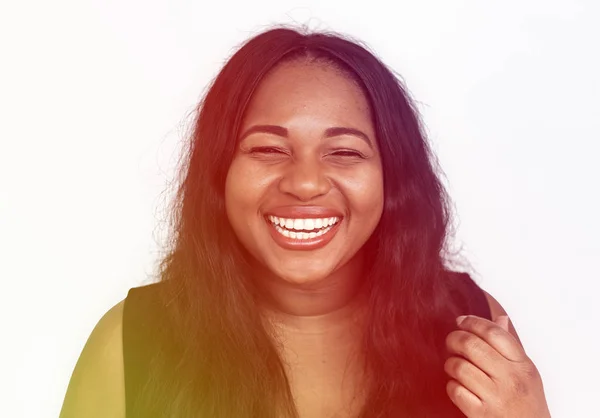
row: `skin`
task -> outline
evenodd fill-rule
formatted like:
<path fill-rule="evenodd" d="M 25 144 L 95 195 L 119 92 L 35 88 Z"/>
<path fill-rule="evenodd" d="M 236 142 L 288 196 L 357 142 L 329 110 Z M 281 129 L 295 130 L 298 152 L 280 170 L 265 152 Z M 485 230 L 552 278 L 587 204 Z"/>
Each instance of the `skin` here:
<path fill-rule="evenodd" d="M 486 293 L 492 314 L 492 321 L 472 315 L 457 317 L 457 330 L 450 333 L 446 340 L 446 346 L 451 356 L 445 363 L 444 368 L 450 379 L 446 387 L 448 395 L 454 404 L 469 418 L 503 418 L 513 417 L 550 418 L 550 412 L 546 401 L 541 377 L 534 363 L 527 355 L 506 312 L 495 299 Z"/>
<path fill-rule="evenodd" d="M 359 405 L 360 394 L 355 398 L 339 390 L 350 374 L 350 393 L 357 394 L 360 380 L 360 366 L 348 370 L 349 360 L 356 352 L 358 337 L 346 330 L 356 329 L 356 294 L 360 280 L 361 248 L 379 221 L 383 205 L 383 175 L 367 101 L 359 87 L 337 70 L 323 65 L 304 62 L 292 62 L 275 69 L 260 85 L 250 105 L 241 130 L 242 136 L 238 152 L 230 168 L 226 186 L 226 204 L 229 220 L 240 241 L 257 260 L 263 285 L 270 297 L 269 319 L 277 326 L 278 336 L 283 342 L 281 354 L 288 367 L 292 390 L 301 417 L 332 416 L 345 405 Z M 549 416 L 539 375 L 530 359 L 526 356 L 513 327 L 508 325 L 506 313 L 499 303 L 487 294 L 494 322 L 471 316 L 458 325 L 459 329 L 448 336 L 447 349 L 453 354 L 444 367 L 450 378 L 447 389 L 449 398 L 469 417 Z M 263 213 L 274 206 L 312 204 L 335 208 L 344 212 L 344 222 L 335 239 L 322 249 L 308 252 L 280 249 L 269 235 Z M 325 131 L 334 126 L 352 127 L 366 133 L 372 146 L 355 137 L 326 138 Z M 339 148 L 360 151 L 367 158 L 356 160 L 329 157 Z M 287 129 L 286 133 L 261 132 L 243 135 L 257 125 L 273 125 Z M 351 416 L 357 407 L 344 410 L 341 416 Z M 255 152 L 259 147 L 270 147 L 269 153 Z"/>
<path fill-rule="evenodd" d="M 257 261 L 262 283 L 279 310 L 298 316 L 314 315 L 334 311 L 346 305 L 355 294 L 361 278 L 362 247 L 378 224 L 383 208 L 383 176 L 377 143 L 367 100 L 358 86 L 335 69 L 325 65 L 301 62 L 283 64 L 271 72 L 260 84 L 248 108 L 240 132 L 241 141 L 227 176 L 225 198 L 228 218 L 238 238 Z M 343 219 L 333 240 L 323 248 L 309 251 L 295 251 L 279 247 L 271 237 L 264 216 L 270 210 L 285 205 L 302 206 L 320 206 L 336 210 L 343 214 Z M 366 138 L 351 134 L 327 135 L 327 130 L 336 127 L 351 128 L 362 132 Z M 258 132 L 245 134 L 250 130 L 263 125 L 277 126 L 286 133 Z"/>
<path fill-rule="evenodd" d="M 363 368 L 358 350 L 364 301 L 360 296 L 361 248 L 376 226 L 383 207 L 383 174 L 367 101 L 359 88 L 340 72 L 327 66 L 304 63 L 288 63 L 273 71 L 257 90 L 244 121 L 242 132 L 256 125 L 276 125 L 287 129 L 287 137 L 264 133 L 247 136 L 241 143 L 230 169 L 226 186 L 226 206 L 231 225 L 242 243 L 257 260 L 257 267 L 265 292 L 264 316 L 280 343 L 280 353 L 288 373 L 292 392 L 301 418 L 356 416 L 362 402 Z M 547 418 L 549 414 L 539 373 L 524 351 L 505 311 L 496 300 L 486 293 L 492 314 L 492 321 L 472 316 L 465 318 L 447 338 L 447 347 L 452 356 L 443 367 L 449 376 L 447 392 L 451 400 L 469 418 L 506 417 Z M 123 301 L 106 313 L 94 329 L 83 350 L 71 378 L 60 417 L 125 418 L 125 398 L 122 329 Z M 343 213 L 344 220 L 336 237 L 324 248 L 306 252 L 282 250 L 268 236 L 262 213 L 275 205 L 315 204 L 335 208 Z M 365 133 L 371 145 L 350 134 L 326 139 L 325 130 L 333 126 L 352 127 Z M 268 146 L 284 151 L 263 153 L 250 150 L 259 146 Z M 335 154 L 341 150 L 359 152 L 363 157 Z"/>
<path fill-rule="evenodd" d="M 367 99 L 356 84 L 336 69 L 322 64 L 295 62 L 280 65 L 261 82 L 247 110 L 241 129 L 239 148 L 228 172 L 225 193 L 228 218 L 238 238 L 256 260 L 262 287 L 265 291 L 264 312 L 281 344 L 280 353 L 287 368 L 291 388 L 301 417 L 347 416 L 358 410 L 361 375 L 359 323 L 364 302 L 360 291 L 362 256 L 361 249 L 378 224 L 383 208 L 383 172 Z M 265 221 L 265 212 L 281 206 L 324 206 L 340 212 L 344 217 L 335 236 L 324 248 L 307 251 L 290 250 L 279 247 L 268 232 L 270 227 Z M 337 127 L 348 128 L 362 132 L 365 138 L 352 134 L 328 135 L 328 129 Z M 276 126 L 281 132 L 263 132 L 245 133 L 263 125 Z"/>
<path fill-rule="evenodd" d="M 70 381 L 60 414 L 60 418 L 76 418 L 80 417 L 95 418 L 125 418 L 125 376 L 123 360 L 122 320 L 124 301 L 121 301 L 107 312 L 100 320 L 92 332 L 77 362 Z"/>

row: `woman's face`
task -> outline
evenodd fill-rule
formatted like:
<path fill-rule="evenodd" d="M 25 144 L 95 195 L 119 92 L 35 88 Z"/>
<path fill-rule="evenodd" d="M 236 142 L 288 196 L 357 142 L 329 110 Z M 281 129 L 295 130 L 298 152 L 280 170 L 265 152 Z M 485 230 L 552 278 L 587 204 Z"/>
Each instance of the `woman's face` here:
<path fill-rule="evenodd" d="M 250 103 L 240 130 L 239 145 L 227 176 L 225 194 L 227 215 L 234 231 L 241 242 L 252 255 L 278 278 L 292 284 L 314 284 L 339 271 L 357 255 L 378 224 L 383 208 L 383 176 L 380 157 L 367 99 L 356 84 L 338 70 L 324 64 L 295 62 L 279 65 L 261 82 Z"/>

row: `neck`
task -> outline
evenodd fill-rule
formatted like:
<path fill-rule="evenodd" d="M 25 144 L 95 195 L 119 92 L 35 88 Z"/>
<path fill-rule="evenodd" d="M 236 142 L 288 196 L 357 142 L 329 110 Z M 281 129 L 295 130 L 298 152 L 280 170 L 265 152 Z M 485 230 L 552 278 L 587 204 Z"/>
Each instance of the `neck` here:
<path fill-rule="evenodd" d="M 356 272 L 361 272 L 360 266 L 353 264 L 325 280 L 310 285 L 296 286 L 281 280 L 269 281 L 261 307 L 265 324 L 271 333 L 287 374 L 291 390 L 300 416 L 315 416 L 326 410 L 339 412 L 343 410 L 349 415 L 355 415 L 364 402 L 368 381 L 362 344 L 368 297 L 363 286 L 364 278 Z"/>

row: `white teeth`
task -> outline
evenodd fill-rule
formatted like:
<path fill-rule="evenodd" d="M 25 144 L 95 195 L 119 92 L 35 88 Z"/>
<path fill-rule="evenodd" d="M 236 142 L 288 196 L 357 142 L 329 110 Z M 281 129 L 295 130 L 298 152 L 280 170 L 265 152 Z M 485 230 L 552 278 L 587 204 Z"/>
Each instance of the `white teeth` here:
<path fill-rule="evenodd" d="M 317 237 L 322 235 L 330 231 L 332 227 L 328 227 L 317 232 L 309 232 L 311 233 L 290 231 L 281 227 L 276 225 L 275 228 L 277 232 L 288 238 L 299 240 L 304 240 Z"/>
<path fill-rule="evenodd" d="M 269 216 L 269 220 L 275 225 L 289 230 L 304 231 L 310 231 L 328 227 L 334 225 L 339 221 L 339 217 L 323 218 L 297 218 L 293 219 L 289 218 L 281 218 L 273 216 Z"/>
<path fill-rule="evenodd" d="M 302 229 L 310 231 L 314 229 L 314 220 L 312 219 L 305 219 L 304 222 L 304 228 L 302 228 Z"/>
<path fill-rule="evenodd" d="M 293 228 L 297 230 L 299 230 L 303 229 L 304 221 L 301 219 L 295 219 L 293 222 Z M 287 222 L 286 220 L 286 224 L 287 226 Z"/>

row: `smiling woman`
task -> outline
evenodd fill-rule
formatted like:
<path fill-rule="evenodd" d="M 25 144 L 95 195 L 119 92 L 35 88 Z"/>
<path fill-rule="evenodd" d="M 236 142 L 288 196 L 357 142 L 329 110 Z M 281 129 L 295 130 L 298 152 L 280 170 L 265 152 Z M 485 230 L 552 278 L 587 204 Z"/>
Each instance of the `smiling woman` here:
<path fill-rule="evenodd" d="M 281 63 L 265 77 L 254 93 L 241 126 L 241 140 L 228 172 L 225 187 L 225 202 L 229 221 L 237 237 L 255 260 L 274 276 L 291 284 L 325 283 L 343 277 L 344 285 L 361 282 L 361 267 L 365 243 L 378 224 L 383 208 L 383 172 L 378 150 L 374 140 L 376 136 L 368 101 L 358 84 L 335 67 L 308 56 Z M 329 303 L 331 298 L 324 298 L 317 303 Z M 331 309 L 324 305 L 323 313 Z"/>
<path fill-rule="evenodd" d="M 548 416 L 540 376 L 524 352 L 500 305 L 463 273 L 450 272 L 445 266 L 444 251 L 449 221 L 448 202 L 414 108 L 398 79 L 370 52 L 358 44 L 332 34 L 305 34 L 289 29 L 272 29 L 249 40 L 223 67 L 200 106 L 174 214 L 177 222 L 170 255 L 163 260 L 160 283 L 132 289 L 125 300 L 109 311 L 94 330 L 74 371 L 61 417 L 179 417 L 328 418 Z"/>

